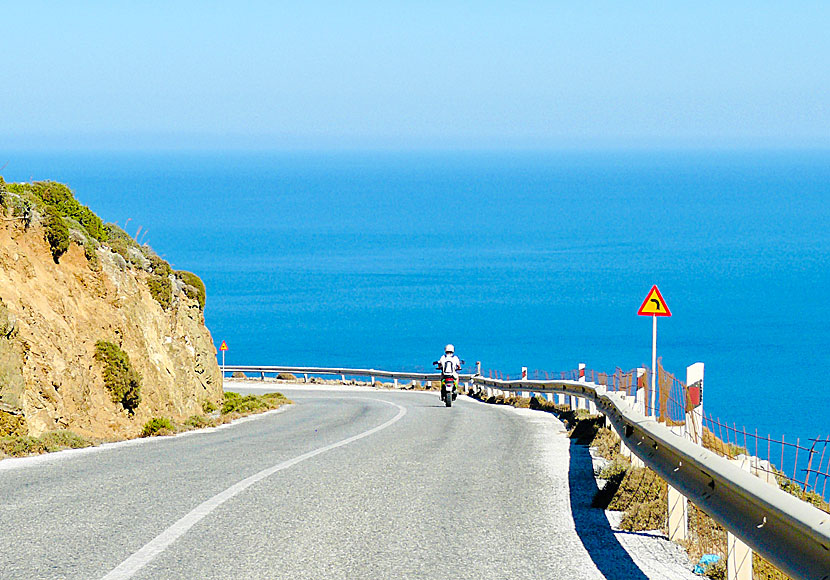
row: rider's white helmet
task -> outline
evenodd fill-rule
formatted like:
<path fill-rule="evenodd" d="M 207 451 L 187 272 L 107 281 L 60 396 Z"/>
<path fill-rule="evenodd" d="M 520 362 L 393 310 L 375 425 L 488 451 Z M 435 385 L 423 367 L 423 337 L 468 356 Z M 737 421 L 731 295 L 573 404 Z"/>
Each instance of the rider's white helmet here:
<path fill-rule="evenodd" d="M 451 344 L 447 344 L 445 348 L 445 353 L 452 354 L 454 353 L 454 346 Z"/>

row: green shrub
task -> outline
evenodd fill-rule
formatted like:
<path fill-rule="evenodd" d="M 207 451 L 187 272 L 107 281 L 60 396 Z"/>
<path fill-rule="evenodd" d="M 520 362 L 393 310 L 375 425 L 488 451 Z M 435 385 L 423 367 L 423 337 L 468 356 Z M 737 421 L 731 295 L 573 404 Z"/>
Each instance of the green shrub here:
<path fill-rule="evenodd" d="M 203 412 L 207 414 L 215 412 L 218 408 L 216 404 L 209 400 L 205 400 L 202 404 L 202 408 Z"/>
<path fill-rule="evenodd" d="M 141 433 L 141 437 L 147 437 L 161 435 L 169 435 L 174 433 L 175 429 L 170 419 L 163 417 L 155 417 L 146 422 Z"/>
<path fill-rule="evenodd" d="M 88 207 L 83 205 L 76 200 L 73 193 L 66 185 L 50 181 L 7 184 L 6 189 L 23 197 L 29 197 L 40 206 L 55 208 L 59 215 L 68 217 L 77 220 L 91 236 L 100 241 L 106 241 L 107 235 L 101 220 Z"/>
<path fill-rule="evenodd" d="M 103 363 L 104 367 L 103 377 L 105 385 L 110 392 L 113 402 L 120 404 L 132 415 L 140 402 L 141 375 L 133 369 L 128 354 L 112 342 L 98 341 L 96 345 L 95 359 Z"/>
<path fill-rule="evenodd" d="M 224 392 L 225 399 L 221 411 L 223 415 L 231 413 L 247 414 L 265 410 L 277 408 L 286 403 L 291 403 L 280 393 L 268 393 L 261 395 L 246 395 L 244 396 L 234 392 Z"/>
<path fill-rule="evenodd" d="M 112 250 L 123 257 L 128 264 L 135 264 L 135 258 L 129 251 L 130 248 L 136 248 L 140 250 L 138 243 L 116 224 L 108 223 L 104 225 L 107 238 L 107 242 Z"/>
<path fill-rule="evenodd" d="M 175 272 L 175 276 L 185 283 L 185 291 L 189 297 L 197 300 L 201 309 L 204 310 L 206 301 L 206 289 L 202 280 L 194 273 L 180 270 Z"/>
<path fill-rule="evenodd" d="M 69 231 L 58 210 L 51 206 L 47 206 L 44 210 L 45 224 L 45 239 L 49 243 L 54 262 L 58 263 L 60 257 L 68 250 L 70 239 Z"/>
<path fill-rule="evenodd" d="M 255 395 L 240 396 L 235 393 L 236 397 L 227 397 L 228 393 L 226 393 L 226 397 L 220 413 L 227 414 L 232 412 L 243 413 L 247 413 L 257 411 L 265 408 L 265 404 Z"/>
<path fill-rule="evenodd" d="M 0 411 L 0 437 L 13 436 L 20 436 L 25 435 L 29 432 L 25 418 L 21 415 L 15 415 L 4 411 Z"/>
<path fill-rule="evenodd" d="M 152 273 L 158 276 L 168 277 L 173 271 L 168 262 L 154 253 L 153 251 L 146 247 L 141 249 L 144 252 L 150 263 Z"/>
<path fill-rule="evenodd" d="M 8 456 L 18 457 L 36 454 L 40 454 L 46 452 L 46 448 L 42 440 L 38 438 L 26 435 L 20 436 L 12 436 L 0 438 L 0 451 Z"/>
<path fill-rule="evenodd" d="M 68 430 L 59 430 L 44 434 L 41 438 L 45 447 L 48 452 L 58 451 L 64 449 L 75 449 L 93 446 L 92 442 L 77 434 Z"/>
<path fill-rule="evenodd" d="M 198 429 L 208 427 L 213 425 L 212 420 L 201 415 L 193 415 L 187 419 L 185 423 L 185 426 L 190 429 Z"/>
<path fill-rule="evenodd" d="M 169 309 L 172 303 L 172 284 L 169 278 L 165 277 L 151 275 L 147 280 L 147 285 L 153 298 L 160 304 L 162 308 L 166 310 Z"/>
<path fill-rule="evenodd" d="M 63 430 L 46 433 L 41 438 L 24 435 L 13 435 L 0 438 L 0 452 L 8 456 L 17 457 L 39 454 L 67 449 L 72 449 L 88 447 L 94 444 L 71 431 Z"/>

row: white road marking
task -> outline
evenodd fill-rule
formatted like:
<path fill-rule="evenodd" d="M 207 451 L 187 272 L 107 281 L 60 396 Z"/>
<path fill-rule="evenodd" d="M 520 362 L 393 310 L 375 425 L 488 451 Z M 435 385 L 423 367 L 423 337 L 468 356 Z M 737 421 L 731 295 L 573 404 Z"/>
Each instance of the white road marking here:
<path fill-rule="evenodd" d="M 380 425 L 362 433 L 304 454 L 261 471 L 237 483 L 199 505 L 156 537 L 102 578 L 102 580 L 125 580 L 131 577 L 195 525 L 224 503 L 256 483 L 279 471 L 289 468 L 301 462 L 326 452 L 349 444 L 374 434 L 392 425 L 402 418 L 407 412 L 405 408 L 395 403 L 378 399 L 371 399 L 397 407 L 399 411 L 395 417 Z"/>

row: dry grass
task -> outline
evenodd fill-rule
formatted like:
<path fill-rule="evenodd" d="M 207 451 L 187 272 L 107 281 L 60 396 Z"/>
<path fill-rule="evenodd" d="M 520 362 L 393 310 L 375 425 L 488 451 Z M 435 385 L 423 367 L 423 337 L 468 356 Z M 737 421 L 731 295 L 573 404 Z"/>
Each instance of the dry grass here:
<path fill-rule="evenodd" d="M 65 429 L 47 433 L 40 437 L 34 437 L 26 435 L 12 435 L 0 438 L 0 457 L 20 457 L 58 451 L 68 449 L 82 448 L 96 445 L 97 443 Z"/>

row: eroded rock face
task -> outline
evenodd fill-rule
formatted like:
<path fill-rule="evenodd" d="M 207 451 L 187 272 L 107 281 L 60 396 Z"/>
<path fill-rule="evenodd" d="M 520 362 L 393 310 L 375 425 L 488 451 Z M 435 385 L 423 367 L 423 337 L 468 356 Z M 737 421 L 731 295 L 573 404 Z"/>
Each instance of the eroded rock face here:
<path fill-rule="evenodd" d="M 194 414 L 201 414 L 204 401 L 220 402 L 222 397 L 221 375 L 216 359 L 216 351 L 197 301 L 190 298 L 175 285 L 172 307 L 165 311 L 151 295 L 147 285 L 148 272 L 120 263 L 125 261 L 105 247 L 97 249 L 101 269 L 92 271 L 82 248 L 73 243 L 56 265 L 38 225 L 25 231 L 20 223 L 9 221 L 0 224 L 0 413 L 24 418 L 29 434 L 36 436 L 55 429 L 69 429 L 83 435 L 109 439 L 135 435 L 152 416 L 164 416 L 181 421 Z M 129 355 L 132 365 L 142 375 L 141 402 L 132 417 L 112 399 L 103 382 L 101 363 L 93 359 L 96 342 L 102 340 L 116 343 Z"/>

